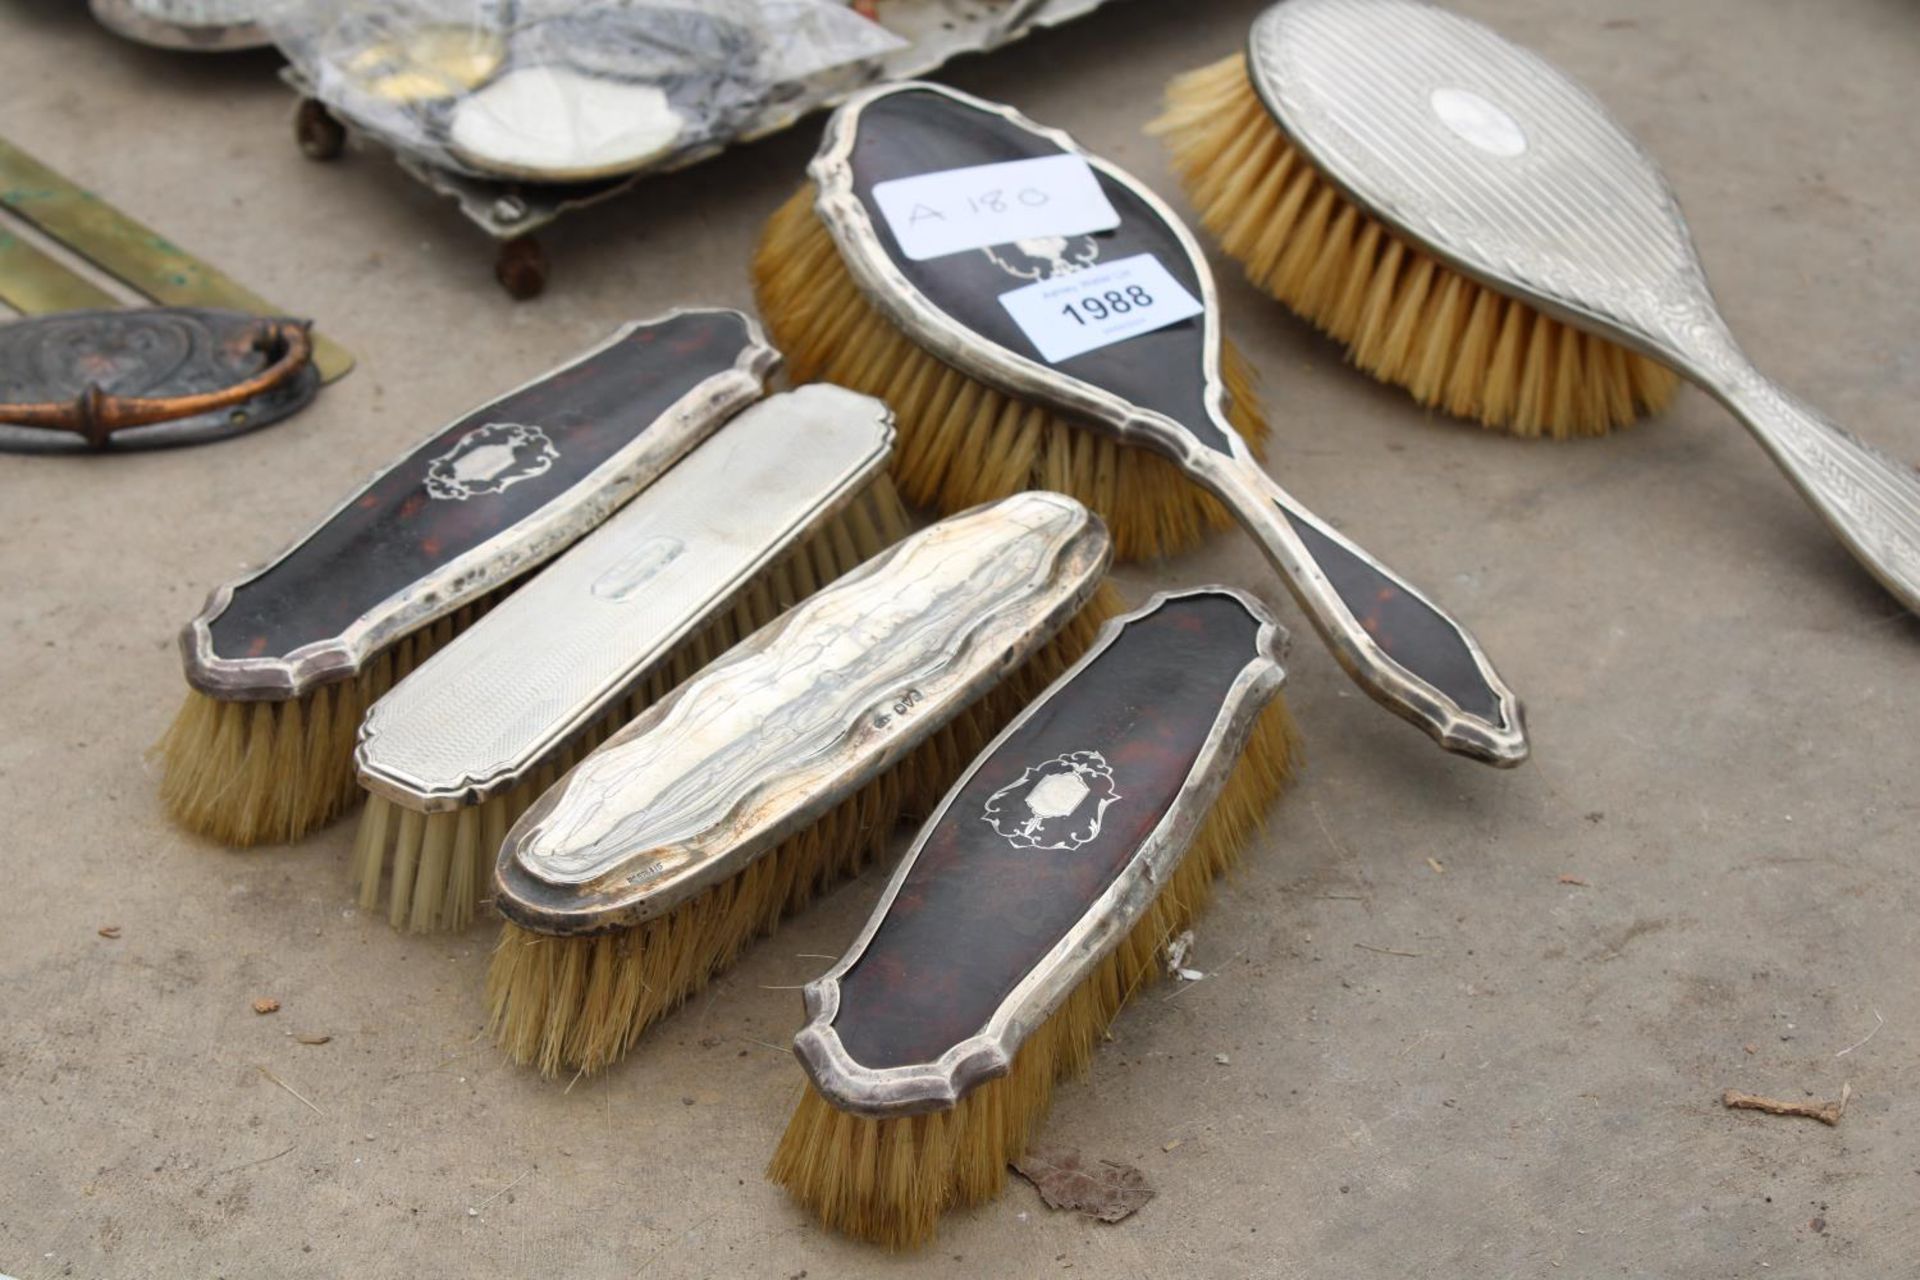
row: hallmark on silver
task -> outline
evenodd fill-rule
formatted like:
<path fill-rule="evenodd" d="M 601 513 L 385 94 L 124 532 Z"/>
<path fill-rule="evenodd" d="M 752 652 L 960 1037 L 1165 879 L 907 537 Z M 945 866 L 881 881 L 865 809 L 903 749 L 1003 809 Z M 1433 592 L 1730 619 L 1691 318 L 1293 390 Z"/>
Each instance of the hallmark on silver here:
<path fill-rule="evenodd" d="M 982 818 L 1015 847 L 1070 852 L 1098 838 L 1107 807 L 1120 798 L 1112 768 L 1098 751 L 1081 751 L 1064 754 L 1025 770 L 1018 779 L 997 791 L 986 800 Z"/>
<path fill-rule="evenodd" d="M 662 534 L 649 538 L 599 575 L 589 586 L 589 591 L 594 597 L 620 602 L 628 599 L 686 552 L 688 543 L 678 537 Z"/>
<path fill-rule="evenodd" d="M 427 464 L 424 481 L 427 494 L 434 499 L 460 501 L 501 492 L 515 484 L 548 472 L 560 453 L 547 433 L 537 426 L 509 423 L 489 423 L 466 432 L 449 450 Z"/>

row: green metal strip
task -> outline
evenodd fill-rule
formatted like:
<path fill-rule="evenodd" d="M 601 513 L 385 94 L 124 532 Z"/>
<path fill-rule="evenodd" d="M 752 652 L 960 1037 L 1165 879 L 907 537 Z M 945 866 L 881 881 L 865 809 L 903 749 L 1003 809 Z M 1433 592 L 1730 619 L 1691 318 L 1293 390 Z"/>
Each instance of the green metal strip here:
<path fill-rule="evenodd" d="M 33 244 L 0 227 L 0 300 L 23 314 L 33 315 L 54 311 L 121 307 L 120 299 L 100 288 Z"/>
<path fill-rule="evenodd" d="M 264 315 L 288 314 L 118 210 L 0 138 L 0 204 L 159 304 L 223 307 Z M 319 333 L 315 334 L 315 362 L 324 380 L 333 381 L 353 367 L 352 355 Z"/>

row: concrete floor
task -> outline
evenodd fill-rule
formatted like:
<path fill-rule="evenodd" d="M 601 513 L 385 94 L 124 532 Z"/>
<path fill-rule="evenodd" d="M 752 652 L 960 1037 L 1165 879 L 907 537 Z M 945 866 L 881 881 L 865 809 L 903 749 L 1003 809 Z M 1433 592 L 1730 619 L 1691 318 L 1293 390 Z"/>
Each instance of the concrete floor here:
<path fill-rule="evenodd" d="M 479 1032 L 490 927 L 453 940 L 404 938 L 345 904 L 346 823 L 291 848 L 238 855 L 182 835 L 163 822 L 141 751 L 164 729 L 182 689 L 173 637 L 212 585 L 273 551 L 352 484 L 432 426 L 634 318 L 684 303 L 750 304 L 744 265 L 759 222 L 798 178 L 817 126 L 720 159 L 556 227 L 552 292 L 514 306 L 492 284 L 481 237 L 373 153 L 319 167 L 295 154 L 271 57 L 178 58 L 120 43 L 69 0 L 0 0 L 0 132 L 347 342 L 362 365 L 297 420 L 218 447 L 106 461 L 0 461 L 0 831 L 0 1270 L 16 1276 L 1039 1276 L 1909 1276 L 1920 1274 L 1920 1011 L 1915 768 L 1920 629 L 1849 560 L 1723 411 L 1690 389 L 1661 421 L 1598 444 L 1528 446 L 1423 417 L 1404 397 L 1347 371 L 1331 347 L 1222 270 L 1228 323 L 1265 372 L 1279 471 L 1295 491 L 1468 619 L 1530 705 L 1536 759 L 1509 774 L 1446 757 L 1359 697 L 1310 638 L 1296 646 L 1291 694 L 1312 764 L 1200 931 L 1197 986 L 1152 991 L 1121 1018 L 1088 1083 L 1061 1090 L 1045 1139 L 1141 1166 L 1159 1196 L 1119 1227 L 1049 1212 L 1023 1183 L 904 1261 L 822 1235 L 759 1176 L 800 1078 L 786 1053 L 802 983 L 850 938 L 882 885 L 872 874 L 796 921 L 606 1076 L 564 1091 L 505 1064 Z M 1920 172 L 1912 157 L 1920 14 L 1907 0 L 1460 1 L 1592 85 L 1669 166 L 1732 322 L 1764 367 L 1839 419 L 1907 458 L 1920 458 L 1914 297 L 1920 296 Z M 1018 104 L 1172 191 L 1160 151 L 1140 134 L 1165 75 L 1232 49 L 1257 3 L 1138 4 L 951 70 L 955 84 Z M 1135 598 L 1159 585 L 1223 580 L 1281 596 L 1246 542 L 1123 577 Z M 1852 1086 L 1839 1127 L 1722 1109 L 1722 1089 L 1832 1098 Z"/>

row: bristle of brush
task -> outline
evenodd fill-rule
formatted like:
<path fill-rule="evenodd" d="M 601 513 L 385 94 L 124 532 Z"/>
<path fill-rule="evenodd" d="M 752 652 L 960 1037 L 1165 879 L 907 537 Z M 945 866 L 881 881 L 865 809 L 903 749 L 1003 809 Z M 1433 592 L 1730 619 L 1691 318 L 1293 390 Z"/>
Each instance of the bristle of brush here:
<path fill-rule="evenodd" d="M 886 549 L 910 531 L 910 518 L 891 481 L 881 475 L 814 533 L 757 577 L 728 610 L 682 643 L 638 687 L 604 711 L 517 786 L 478 804 L 434 813 L 413 813 L 403 804 L 373 793 L 367 797 L 350 864 L 351 881 L 362 910 L 379 910 L 384 892 L 389 923 L 416 932 L 465 930 L 490 887 L 494 859 L 511 824 L 581 758 L 659 698 L 747 636 L 817 590 Z"/>
<path fill-rule="evenodd" d="M 359 796 L 352 764 L 358 726 L 368 707 L 393 685 L 491 608 L 510 586 L 463 607 L 381 650 L 353 678 L 317 687 L 299 698 L 274 702 L 221 700 L 193 689 L 154 751 L 162 766 L 161 799 L 173 820 L 187 829 L 233 847 L 291 841 L 342 814 Z"/>
<path fill-rule="evenodd" d="M 1263 712 L 1221 793 L 1168 882 L 1135 925 L 1020 1047 L 1007 1074 L 973 1089 L 951 1110 L 878 1120 L 840 1111 L 809 1084 L 766 1170 L 770 1180 L 784 1187 L 823 1223 L 851 1237 L 898 1249 L 916 1248 L 932 1239 L 941 1213 L 995 1198 L 1004 1188 L 1007 1166 L 1023 1153 L 1048 1111 L 1056 1080 L 1086 1073 L 1095 1049 L 1130 996 L 1158 973 L 1163 948 L 1206 908 L 1215 878 L 1232 868 L 1295 767 L 1298 739 L 1283 699 L 1277 697 Z"/>
<path fill-rule="evenodd" d="M 1665 407 L 1679 381 L 1671 369 L 1607 340 L 1575 329 L 1526 304 L 1470 280 L 1411 245 L 1354 205 L 1296 150 L 1273 120 L 1249 79 L 1243 53 L 1178 77 L 1168 85 L 1166 112 L 1148 128 L 1166 139 L 1190 199 L 1226 252 L 1243 265 L 1251 281 L 1342 343 L 1355 365 L 1383 381 L 1404 387 L 1422 404 L 1519 436 L 1599 436 Z"/>
<path fill-rule="evenodd" d="M 831 884 L 859 872 L 887 849 L 899 821 L 925 815 L 994 735 L 1089 648 L 1101 623 L 1124 608 L 1116 591 L 1104 582 L 1094 597 L 1055 637 L 1015 672 L 872 783 L 734 876 L 654 920 L 598 936 L 561 938 L 544 935 L 506 923 L 487 978 L 491 1032 L 512 1059 L 549 1075 L 596 1071 L 622 1058 L 648 1026 L 698 992 L 748 945 Z"/>
<path fill-rule="evenodd" d="M 1047 489 L 1072 495 L 1107 520 L 1119 559 L 1154 557 L 1185 551 L 1234 522 L 1219 502 L 1189 481 L 1177 465 L 1156 454 L 1071 425 L 1068 419 L 980 384 L 920 349 L 867 302 L 813 210 L 814 188 L 806 185 L 770 218 L 754 257 L 753 274 L 759 309 L 795 383 L 827 380 L 881 398 L 895 410 L 898 434 L 892 473 L 909 501 L 950 514 L 1027 489 Z M 1230 419 L 1258 455 L 1269 431 L 1258 410 L 1251 369 L 1229 342 L 1223 346 L 1222 377 L 1228 393 Z"/>

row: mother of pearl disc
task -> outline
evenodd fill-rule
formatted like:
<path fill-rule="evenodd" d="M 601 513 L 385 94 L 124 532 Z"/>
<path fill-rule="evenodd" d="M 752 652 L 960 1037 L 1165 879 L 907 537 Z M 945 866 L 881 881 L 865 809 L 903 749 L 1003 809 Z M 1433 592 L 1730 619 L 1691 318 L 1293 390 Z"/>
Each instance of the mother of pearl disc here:
<path fill-rule="evenodd" d="M 658 87 L 582 75 L 562 67 L 529 67 L 514 70 L 460 101 L 451 120 L 449 147 L 455 156 L 478 169 L 509 176 L 548 181 L 576 181 L 628 173 L 671 151 L 687 123 Z"/>

